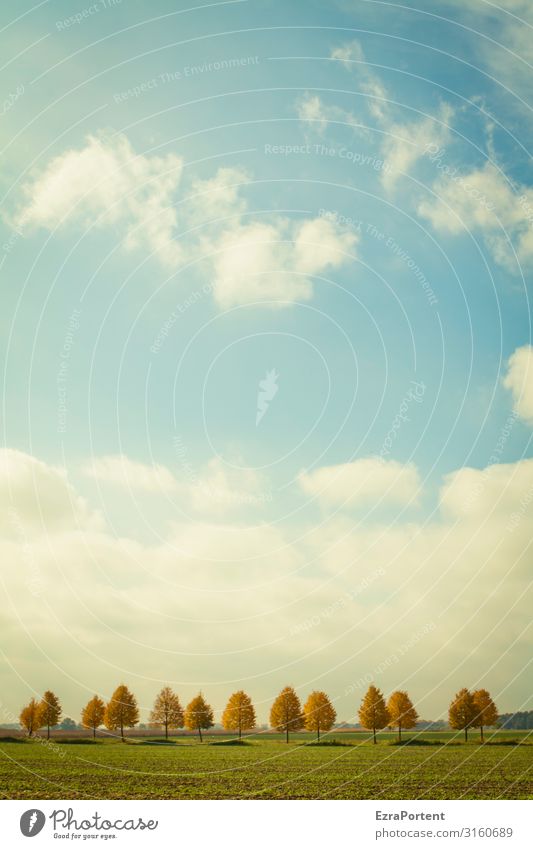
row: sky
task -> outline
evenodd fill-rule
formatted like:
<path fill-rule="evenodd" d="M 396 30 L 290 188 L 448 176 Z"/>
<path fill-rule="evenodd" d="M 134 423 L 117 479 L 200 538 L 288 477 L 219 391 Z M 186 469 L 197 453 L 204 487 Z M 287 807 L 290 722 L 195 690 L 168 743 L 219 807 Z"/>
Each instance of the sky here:
<path fill-rule="evenodd" d="M 52 688 L 74 719 L 95 691 L 105 698 L 123 681 L 136 693 L 144 722 L 158 689 L 171 684 L 185 704 L 201 689 L 219 717 L 232 690 L 249 691 L 262 723 L 278 690 L 291 683 L 303 699 L 313 689 L 327 690 L 341 720 L 352 721 L 371 681 L 386 693 L 406 688 L 423 718 L 443 718 L 453 694 L 463 686 L 489 688 L 501 711 L 532 709 L 531 537 L 533 513 L 533 359 L 530 294 L 533 259 L 533 175 L 531 170 L 533 10 L 530 0 L 393 2 L 379 0 L 180 2 L 23 0 L 2 3 L 0 290 L 0 340 L 3 371 L 0 467 L 1 635 L 0 722 L 15 722 L 23 702 Z"/>

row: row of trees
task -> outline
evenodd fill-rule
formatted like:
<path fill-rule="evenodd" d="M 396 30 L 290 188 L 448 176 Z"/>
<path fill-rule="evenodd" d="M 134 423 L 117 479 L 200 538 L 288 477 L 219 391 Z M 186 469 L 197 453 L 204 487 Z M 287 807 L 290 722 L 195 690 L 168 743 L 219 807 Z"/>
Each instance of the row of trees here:
<path fill-rule="evenodd" d="M 303 706 L 293 687 L 286 686 L 277 697 L 270 710 L 270 725 L 289 740 L 289 733 L 304 729 L 315 732 L 319 741 L 321 733 L 329 732 L 336 721 L 336 712 L 327 694 L 317 690 L 312 692 Z M 400 742 L 402 731 L 415 728 L 419 717 L 407 692 L 398 690 L 392 693 L 387 701 L 380 689 L 371 684 L 363 699 L 358 714 L 360 723 L 366 729 L 373 732 L 373 740 L 376 744 L 376 732 L 385 728 L 397 728 Z M 214 711 L 199 692 L 183 710 L 178 695 L 169 687 L 164 687 L 157 696 L 149 720 L 151 725 L 162 728 L 168 740 L 169 730 L 185 728 L 198 733 L 202 741 L 202 732 L 214 726 Z M 94 738 L 98 728 L 102 726 L 124 738 L 124 730 L 135 726 L 139 720 L 139 711 L 136 698 L 126 685 L 120 684 L 107 704 L 96 694 L 92 697 L 82 711 L 81 720 L 83 726 L 92 730 Z M 498 716 L 496 706 L 487 690 L 482 689 L 472 692 L 464 688 L 457 693 L 449 707 L 449 723 L 451 728 L 464 731 L 466 742 L 469 728 L 479 727 L 483 741 L 483 729 L 496 723 Z M 20 712 L 20 724 L 30 736 L 46 726 L 49 739 L 50 728 L 59 723 L 62 711 L 59 700 L 53 692 L 47 690 L 40 702 L 33 699 Z M 250 697 L 241 690 L 232 694 L 222 714 L 222 725 L 225 730 L 238 733 L 240 739 L 243 733 L 256 727 L 255 709 Z"/>
<path fill-rule="evenodd" d="M 406 691 L 395 691 L 386 703 L 382 692 L 371 684 L 359 708 L 359 718 L 362 726 L 373 731 L 374 744 L 376 740 L 376 731 L 388 727 L 397 727 L 400 741 L 402 730 L 415 728 L 418 719 L 418 715 Z M 498 719 L 498 710 L 487 689 L 481 689 L 471 692 L 464 687 L 456 694 L 449 707 L 448 720 L 450 727 L 455 730 L 463 730 L 466 743 L 469 728 L 479 728 L 482 743 L 484 740 L 484 728 L 494 726 Z"/>
<path fill-rule="evenodd" d="M 481 741 L 484 741 L 484 727 L 494 726 L 498 720 L 498 712 L 496 706 L 489 693 L 486 689 L 481 689 L 471 692 L 466 688 L 462 688 L 456 695 L 449 708 L 449 725 L 456 730 L 464 730 L 465 742 L 468 735 L 468 729 L 472 727 L 480 728 Z"/>
<path fill-rule="evenodd" d="M 200 692 L 183 711 L 178 696 L 168 687 L 164 687 L 157 696 L 150 718 L 151 724 L 164 728 L 166 738 L 170 729 L 186 728 L 197 732 L 202 740 L 202 731 L 214 725 L 213 711 Z M 107 704 L 97 695 L 94 695 L 82 710 L 81 724 L 92 731 L 95 738 L 97 729 L 103 725 L 112 732 L 119 732 L 123 739 L 125 729 L 133 727 L 139 722 L 139 711 L 136 698 L 126 685 L 121 684 L 116 689 Z M 46 691 L 40 702 L 33 698 L 21 711 L 19 718 L 20 724 L 30 737 L 41 728 L 47 727 L 47 737 L 50 738 L 50 728 L 60 722 L 62 711 L 58 697 L 52 691 Z M 255 713 L 249 697 L 241 691 L 232 696 L 224 714 L 228 728 L 240 731 L 255 726 Z"/>
<path fill-rule="evenodd" d="M 28 705 L 23 708 L 20 714 L 19 719 L 21 725 L 27 732 L 30 736 L 43 727 L 47 727 L 47 738 L 50 738 L 50 729 L 60 722 L 62 711 L 58 697 L 51 691 L 46 691 L 39 702 L 33 697 Z"/>

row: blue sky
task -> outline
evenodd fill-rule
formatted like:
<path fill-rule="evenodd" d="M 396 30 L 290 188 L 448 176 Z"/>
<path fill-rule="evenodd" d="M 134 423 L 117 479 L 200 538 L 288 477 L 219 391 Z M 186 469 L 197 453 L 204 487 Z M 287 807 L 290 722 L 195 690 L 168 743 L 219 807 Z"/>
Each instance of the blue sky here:
<path fill-rule="evenodd" d="M 430 2 L 420 11 L 414 3 L 350 2 L 290 4 L 269 0 L 184 5 L 103 0 L 87 5 L 49 1 L 37 5 L 5 3 L 0 16 L 4 39 L 0 247 L 3 414 L 2 496 L 6 561 L 17 565 L 4 581 L 7 655 L 3 681 L 14 693 L 11 711 L 31 692 L 54 686 L 73 715 L 95 689 L 105 694 L 126 677 L 147 707 L 159 683 L 173 683 L 185 700 L 202 684 L 219 711 L 231 686 L 249 688 L 264 719 L 269 699 L 289 680 L 304 693 L 319 684 L 333 694 L 340 718 L 352 718 L 369 677 L 387 691 L 405 685 L 427 716 L 443 716 L 452 693 L 464 684 L 492 689 L 503 709 L 531 707 L 527 669 L 530 640 L 528 551 L 531 519 L 533 392 L 529 278 L 533 261 L 533 191 L 529 148 L 531 48 L 528 2 Z"/>

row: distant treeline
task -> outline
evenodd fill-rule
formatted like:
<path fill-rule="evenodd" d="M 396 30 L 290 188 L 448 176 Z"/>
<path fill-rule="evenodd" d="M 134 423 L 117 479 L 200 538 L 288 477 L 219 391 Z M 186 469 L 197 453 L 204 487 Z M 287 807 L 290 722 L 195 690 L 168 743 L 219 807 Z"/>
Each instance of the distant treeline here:
<path fill-rule="evenodd" d="M 533 711 L 519 711 L 521 712 L 501 714 L 498 721 L 498 726 L 502 728 L 517 730 L 524 730 L 533 729 Z"/>

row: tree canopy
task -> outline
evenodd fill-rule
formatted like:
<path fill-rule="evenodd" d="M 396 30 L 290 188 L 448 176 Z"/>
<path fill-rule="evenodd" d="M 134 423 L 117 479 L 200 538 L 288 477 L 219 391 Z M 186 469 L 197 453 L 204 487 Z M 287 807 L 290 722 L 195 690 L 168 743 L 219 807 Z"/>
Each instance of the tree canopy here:
<path fill-rule="evenodd" d="M 401 734 L 402 730 L 415 728 L 418 718 L 418 714 L 414 707 L 408 694 L 406 691 L 396 691 L 391 694 L 387 703 L 387 708 L 389 715 L 389 726 L 398 728 L 398 737 L 401 741 Z"/>
<path fill-rule="evenodd" d="M 358 712 L 360 723 L 365 729 L 372 730 L 374 743 L 376 743 L 376 730 L 384 728 L 389 724 L 390 720 L 389 715 L 382 692 L 374 685 L 370 685 L 362 701 Z"/>
<path fill-rule="evenodd" d="M 320 733 L 329 731 L 332 728 L 336 718 L 336 712 L 331 703 L 329 698 L 325 692 L 321 691 L 313 691 L 309 696 L 304 706 L 304 716 L 305 728 L 310 731 L 316 731 L 318 741 L 320 738 Z"/>
<path fill-rule="evenodd" d="M 472 726 L 476 717 L 476 708 L 473 695 L 467 688 L 462 688 L 455 696 L 450 705 L 448 713 L 449 724 L 452 729 L 459 730 L 464 730 L 465 741 L 467 741 L 468 735 L 468 728 Z"/>
<path fill-rule="evenodd" d="M 132 727 L 136 725 L 139 720 L 139 712 L 136 699 L 126 685 L 122 684 L 117 687 L 105 708 L 104 723 L 107 728 L 112 731 L 120 730 L 120 736 L 124 740 L 124 728 Z"/>
<path fill-rule="evenodd" d="M 169 686 L 163 688 L 157 696 L 152 710 L 150 716 L 150 723 L 158 726 L 162 726 L 165 730 L 165 736 L 168 740 L 168 732 L 169 728 L 182 728 L 184 724 L 184 714 L 178 696 Z"/>
<path fill-rule="evenodd" d="M 479 727 L 482 743 L 484 740 L 484 727 L 489 726 L 494 726 L 497 722 L 499 717 L 497 708 L 489 692 L 485 689 L 480 689 L 473 692 L 473 699 L 475 711 L 475 717 L 472 723 L 474 727 Z"/>
<path fill-rule="evenodd" d="M 240 690 L 231 695 L 222 716 L 222 724 L 224 728 L 229 731 L 238 731 L 240 739 L 243 731 L 250 730 L 256 726 L 256 719 L 255 710 L 251 699 L 244 691 Z"/>
<path fill-rule="evenodd" d="M 19 716 L 19 720 L 22 727 L 26 732 L 28 736 L 32 736 L 42 725 L 42 713 L 40 709 L 40 705 L 35 698 L 32 698 L 28 704 L 24 707 L 22 709 Z"/>
<path fill-rule="evenodd" d="M 187 729 L 193 731 L 198 731 L 201 742 L 202 740 L 202 730 L 207 730 L 214 725 L 214 719 L 212 707 L 206 702 L 202 694 L 200 693 L 190 701 L 186 708 L 184 716 L 184 724 Z"/>
<path fill-rule="evenodd" d="M 103 724 L 105 713 L 105 705 L 103 701 L 96 693 L 89 701 L 82 711 L 81 718 L 82 725 L 87 728 L 92 729 L 94 738 L 96 735 L 96 729 Z"/>
<path fill-rule="evenodd" d="M 294 731 L 301 730 L 304 726 L 304 719 L 300 701 L 294 689 L 290 686 L 286 686 L 280 693 L 275 700 L 271 708 L 270 715 L 270 725 L 278 731 L 286 734 L 286 741 L 289 742 L 289 731 Z"/>
<path fill-rule="evenodd" d="M 40 717 L 40 725 L 47 728 L 47 738 L 50 738 L 50 728 L 58 724 L 61 718 L 62 710 L 58 697 L 53 692 L 49 690 L 45 692 L 39 705 Z"/>

